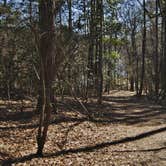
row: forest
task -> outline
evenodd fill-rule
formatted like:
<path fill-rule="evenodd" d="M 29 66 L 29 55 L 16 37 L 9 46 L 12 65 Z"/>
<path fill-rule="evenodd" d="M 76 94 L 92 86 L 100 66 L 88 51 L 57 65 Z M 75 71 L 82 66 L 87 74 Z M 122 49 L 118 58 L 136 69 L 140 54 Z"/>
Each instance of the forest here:
<path fill-rule="evenodd" d="M 166 166 L 166 0 L 160 0 L 0 0 L 0 165 L 5 166 L 15 165 L 20 166 L 24 165 L 31 166 L 127 166 Z"/>

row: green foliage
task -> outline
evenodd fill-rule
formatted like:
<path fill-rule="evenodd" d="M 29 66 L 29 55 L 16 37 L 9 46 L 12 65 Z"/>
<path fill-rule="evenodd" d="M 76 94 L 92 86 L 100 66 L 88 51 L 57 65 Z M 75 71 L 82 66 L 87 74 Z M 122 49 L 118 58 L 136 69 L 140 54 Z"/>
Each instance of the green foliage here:
<path fill-rule="evenodd" d="M 126 41 L 125 40 L 116 38 L 104 37 L 103 39 L 103 43 L 107 44 L 111 44 L 113 46 L 120 46 L 124 45 Z"/>
<path fill-rule="evenodd" d="M 107 0 L 107 2 L 111 8 L 116 9 L 116 8 L 118 4 L 123 2 L 125 0 Z"/>
<path fill-rule="evenodd" d="M 109 53 L 108 52 L 104 54 L 104 58 L 107 60 L 116 60 L 120 58 L 120 54 L 116 51 L 111 51 L 113 52 Z"/>

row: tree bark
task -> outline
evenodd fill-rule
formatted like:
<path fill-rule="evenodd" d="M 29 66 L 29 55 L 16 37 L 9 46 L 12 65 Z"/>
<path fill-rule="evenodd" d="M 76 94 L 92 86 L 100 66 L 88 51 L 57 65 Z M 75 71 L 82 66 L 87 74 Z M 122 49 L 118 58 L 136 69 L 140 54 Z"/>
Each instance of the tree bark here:
<path fill-rule="evenodd" d="M 158 51 L 158 0 L 156 0 L 156 12 L 155 27 L 155 39 L 156 37 L 155 46 L 155 95 L 158 96 L 159 88 L 159 81 L 160 83 L 159 78 L 159 70 L 158 72 L 159 68 L 158 70 L 159 66 L 159 62 Z"/>
<path fill-rule="evenodd" d="M 44 145 L 46 141 L 47 133 L 51 115 L 51 108 L 52 110 L 51 103 L 51 98 L 52 92 L 51 94 L 52 83 L 55 74 L 53 70 L 54 65 L 55 66 L 53 58 L 53 54 L 54 42 L 54 35 L 55 31 L 54 30 L 55 26 L 54 24 L 55 16 L 62 4 L 62 1 L 56 1 L 56 3 L 55 4 L 53 0 L 40 0 L 39 3 L 39 17 L 40 37 L 39 52 L 41 61 L 40 68 L 41 72 L 40 73 L 41 93 L 42 97 L 42 110 L 40 110 L 39 128 L 38 129 L 37 142 L 38 146 L 37 153 L 39 156 L 43 156 L 43 151 Z"/>
<path fill-rule="evenodd" d="M 102 102 L 103 83 L 103 75 L 102 71 L 103 61 L 103 51 L 102 47 L 103 49 L 103 44 L 102 40 L 103 34 L 102 36 L 103 32 L 102 33 L 103 29 L 103 0 L 97 0 L 96 9 L 96 14 L 97 18 L 96 19 L 97 23 L 96 30 L 97 35 L 96 42 L 96 55 L 97 71 L 97 87 L 96 91 L 97 89 L 98 104 L 101 104 Z"/>
<path fill-rule="evenodd" d="M 87 74 L 87 84 L 86 97 L 88 100 L 88 98 L 90 94 L 90 90 L 94 89 L 93 88 L 94 82 L 94 61 L 95 45 L 95 1 L 93 0 L 91 0 L 90 6 L 91 10 L 90 18 L 89 33 L 89 43 L 88 58 L 88 62 L 87 69 L 88 67 Z"/>
<path fill-rule="evenodd" d="M 145 60 L 146 46 L 146 4 L 145 0 L 143 0 L 143 32 L 142 47 L 142 67 L 141 71 L 142 69 L 141 74 L 141 79 L 139 93 L 138 95 L 141 96 L 143 91 L 144 84 L 145 72 Z"/>

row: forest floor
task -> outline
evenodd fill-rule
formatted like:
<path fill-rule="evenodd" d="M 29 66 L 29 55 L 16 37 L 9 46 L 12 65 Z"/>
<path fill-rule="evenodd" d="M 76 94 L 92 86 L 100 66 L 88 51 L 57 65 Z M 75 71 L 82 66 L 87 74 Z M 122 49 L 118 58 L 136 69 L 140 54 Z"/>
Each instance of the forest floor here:
<path fill-rule="evenodd" d="M 8 165 L 53 166 L 120 166 L 124 165 L 137 166 L 166 166 L 166 108 L 149 102 L 145 97 L 138 99 L 133 93 L 126 91 L 113 91 L 109 95 L 105 95 L 103 99 L 103 104 L 100 106 L 93 101 L 85 104 L 91 118 L 87 118 L 87 113 L 76 101 L 66 98 L 64 102 L 59 102 L 58 107 L 58 114 L 53 114 L 51 123 L 49 127 L 48 138 L 44 150 L 44 158 L 38 158 L 35 154 L 37 148 L 36 141 L 37 128 L 38 118 L 31 107 L 32 103 L 30 102 L 24 101 L 24 107 L 27 107 L 21 112 L 18 108 L 20 103 L 16 102 L 7 103 L 7 102 L 0 101 L 0 165 Z"/>

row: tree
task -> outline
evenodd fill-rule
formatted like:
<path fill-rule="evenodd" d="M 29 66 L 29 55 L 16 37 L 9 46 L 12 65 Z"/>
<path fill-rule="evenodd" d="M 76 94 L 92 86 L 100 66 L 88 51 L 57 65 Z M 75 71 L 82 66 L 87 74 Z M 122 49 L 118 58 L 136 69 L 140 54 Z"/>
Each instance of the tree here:
<path fill-rule="evenodd" d="M 155 13 L 156 11 L 155 15 L 156 13 L 155 24 L 155 40 L 156 38 L 155 45 L 155 95 L 158 96 L 159 88 L 159 81 L 160 83 L 159 76 L 159 62 L 158 47 L 159 43 L 158 34 L 158 0 L 156 0 L 156 3 L 155 8 L 156 6 L 155 10 L 156 9 Z"/>
<path fill-rule="evenodd" d="M 166 91 L 166 81 L 165 77 L 166 69 L 166 2 L 165 2 L 162 0 L 160 0 L 159 3 L 162 20 L 162 22 L 161 37 L 162 37 L 161 42 L 161 57 L 162 61 L 161 66 L 161 81 L 162 91 L 163 97 L 165 97 Z"/>
<path fill-rule="evenodd" d="M 43 152 L 44 145 L 46 140 L 48 128 L 50 122 L 51 112 L 52 107 L 51 106 L 51 98 L 52 82 L 54 78 L 55 74 L 54 69 L 54 65 L 58 65 L 57 62 L 54 62 L 54 58 L 53 53 L 54 49 L 54 45 L 55 27 L 54 20 L 56 15 L 59 10 L 59 9 L 63 3 L 61 0 L 57 1 L 50 0 L 46 1 L 44 0 L 40 0 L 39 3 L 39 19 L 40 35 L 40 39 L 39 52 L 41 61 L 40 72 L 40 77 L 42 92 L 42 109 L 40 112 L 40 119 L 38 132 L 37 139 L 38 148 L 37 153 L 38 155 L 42 156 Z"/>
<path fill-rule="evenodd" d="M 95 19 L 97 23 L 95 29 L 96 27 L 96 38 L 95 53 L 96 51 L 95 60 L 95 68 L 96 84 L 96 88 L 98 100 L 98 103 L 101 104 L 102 102 L 103 83 L 103 77 L 102 68 L 103 50 L 102 52 L 103 48 L 102 42 L 103 34 L 102 36 L 103 32 L 103 1 L 101 0 L 97 0 L 96 5 L 96 19 Z"/>
<path fill-rule="evenodd" d="M 89 93 L 89 91 L 95 87 L 93 87 L 94 85 L 94 60 L 95 44 L 95 2 L 96 1 L 92 0 L 90 2 L 90 17 L 89 34 L 89 48 L 88 57 L 88 61 L 87 70 L 88 68 L 87 75 L 87 99 L 89 96 L 90 91 Z"/>
<path fill-rule="evenodd" d="M 93 87 L 98 98 L 98 103 L 101 104 L 102 100 L 103 83 L 102 68 L 102 53 L 103 44 L 102 46 L 103 28 L 103 1 L 101 0 L 96 0 L 98 1 L 92 0 L 91 1 L 91 9 L 90 28 L 90 41 L 89 48 L 88 67 L 87 86 L 87 91 L 91 88 Z"/>
<path fill-rule="evenodd" d="M 146 47 L 146 2 L 147 1 L 143 0 L 143 30 L 142 45 L 142 61 L 141 76 L 140 87 L 138 95 L 141 96 L 143 91 L 144 82 L 145 72 L 145 61 Z"/>

